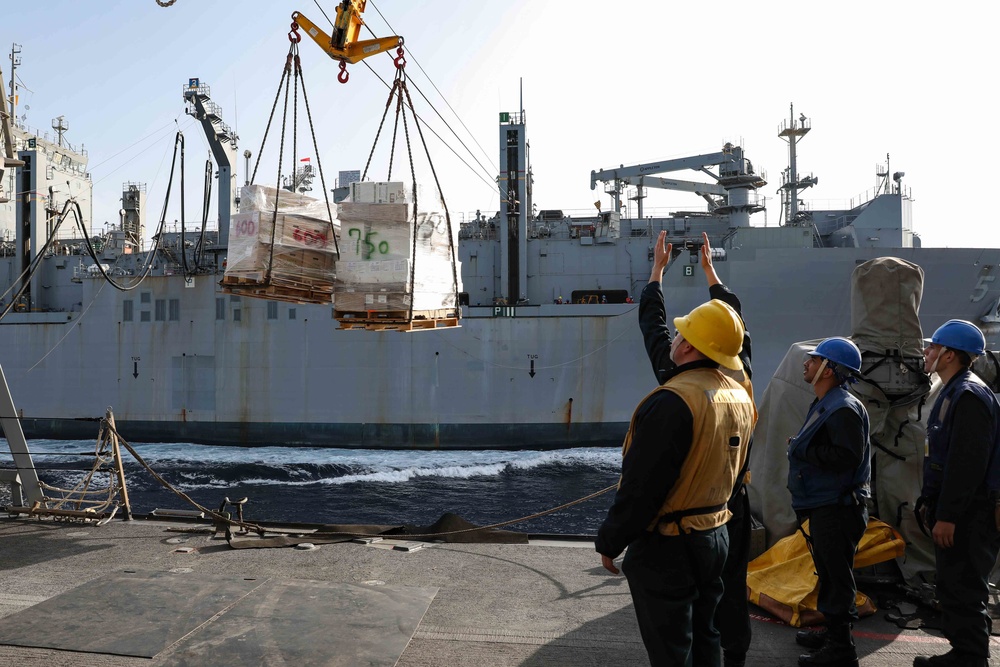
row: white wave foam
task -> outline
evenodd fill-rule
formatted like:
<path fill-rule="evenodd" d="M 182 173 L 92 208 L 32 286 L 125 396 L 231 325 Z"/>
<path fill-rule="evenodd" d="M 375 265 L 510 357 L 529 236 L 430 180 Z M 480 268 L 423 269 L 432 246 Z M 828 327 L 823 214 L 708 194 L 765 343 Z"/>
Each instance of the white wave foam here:
<path fill-rule="evenodd" d="M 196 463 L 200 471 L 182 470 L 176 472 L 184 481 L 184 488 L 216 488 L 250 484 L 273 485 L 346 484 L 360 482 L 392 484 L 407 482 L 417 478 L 436 477 L 458 479 L 495 476 L 508 472 L 524 472 L 544 466 L 581 466 L 607 470 L 617 470 L 621 461 L 619 448 L 582 448 L 542 451 L 471 450 L 467 451 L 358 450 L 350 449 L 269 447 L 253 448 L 208 446 L 183 443 L 137 445 L 137 451 L 153 468 L 161 471 L 165 468 Z M 204 473 L 215 467 L 253 465 L 281 470 L 284 474 L 275 478 L 256 478 L 229 481 L 205 477 Z M 89 441 L 33 441 L 31 445 L 32 453 L 39 457 L 71 453 L 86 455 L 95 445 Z M 337 466 L 345 469 L 346 475 L 316 479 L 299 467 Z M 126 462 L 132 458 L 126 454 Z"/>

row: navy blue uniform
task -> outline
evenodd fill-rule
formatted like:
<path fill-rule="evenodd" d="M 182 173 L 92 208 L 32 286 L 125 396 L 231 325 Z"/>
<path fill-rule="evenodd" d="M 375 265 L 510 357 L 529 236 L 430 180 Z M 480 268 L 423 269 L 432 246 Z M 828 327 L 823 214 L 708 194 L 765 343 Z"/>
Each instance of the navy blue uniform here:
<path fill-rule="evenodd" d="M 944 614 L 944 632 L 954 650 L 970 657 L 982 660 L 989 658 L 989 638 L 991 625 L 987 607 L 989 574 L 997 558 L 1000 543 L 988 481 L 988 471 L 997 454 L 999 424 L 997 402 L 992 393 L 967 370 L 951 378 L 938 396 L 928 419 L 929 456 L 925 459 L 923 496 L 928 504 L 928 517 L 931 527 L 937 520 L 955 523 L 954 544 L 948 548 L 935 547 L 937 597 Z"/>
<path fill-rule="evenodd" d="M 870 495 L 870 447 L 867 414 L 863 405 L 842 386 L 837 386 L 812 403 L 803 428 L 789 443 L 789 485 L 793 508 L 801 521 L 809 520 L 809 542 L 819 581 L 818 606 L 830 627 L 844 627 L 858 618 L 856 607 L 856 585 L 853 575 L 853 562 L 857 546 L 866 528 L 868 517 L 865 501 Z"/>

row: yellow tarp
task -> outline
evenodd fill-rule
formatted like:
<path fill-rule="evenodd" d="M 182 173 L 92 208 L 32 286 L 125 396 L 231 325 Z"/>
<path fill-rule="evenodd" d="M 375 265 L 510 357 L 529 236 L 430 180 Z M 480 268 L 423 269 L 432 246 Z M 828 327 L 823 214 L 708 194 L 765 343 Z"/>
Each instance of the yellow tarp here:
<path fill-rule="evenodd" d="M 793 626 L 812 625 L 822 621 L 824 615 L 817 611 L 818 580 L 811 555 L 801 532 L 797 532 L 783 539 L 748 564 L 748 593 L 750 601 Z M 862 568 L 902 556 L 904 552 L 905 544 L 900 534 L 887 524 L 876 519 L 870 519 L 855 556 L 854 568 Z M 858 591 L 856 603 L 860 617 L 870 615 L 876 611 L 874 604 L 866 595 Z M 803 526 L 809 532 L 808 521 Z"/>

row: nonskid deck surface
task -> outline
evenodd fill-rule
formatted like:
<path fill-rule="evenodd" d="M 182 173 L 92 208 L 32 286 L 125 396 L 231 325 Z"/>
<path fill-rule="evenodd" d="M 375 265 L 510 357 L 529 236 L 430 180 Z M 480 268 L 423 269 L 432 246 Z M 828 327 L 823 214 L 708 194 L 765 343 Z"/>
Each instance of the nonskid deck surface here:
<path fill-rule="evenodd" d="M 644 665 L 646 660 L 624 578 L 606 575 L 589 541 L 537 540 L 527 545 L 433 543 L 406 550 L 393 549 L 391 542 L 326 544 L 314 549 L 232 549 L 206 532 L 178 532 L 198 526 L 150 521 L 115 521 L 102 527 L 20 519 L 0 519 L 0 665 L 155 667 L 167 665 L 398 665 L 402 667 L 432 665 Z M 944 653 L 948 644 L 937 634 L 899 628 L 880 612 L 857 623 L 855 633 L 862 665 L 910 666 L 914 655 Z M 793 664 L 800 651 L 794 643 L 794 630 L 757 611 L 752 621 L 754 638 L 747 665 Z M 1000 644 L 994 644 L 993 660 L 1000 658 Z"/>

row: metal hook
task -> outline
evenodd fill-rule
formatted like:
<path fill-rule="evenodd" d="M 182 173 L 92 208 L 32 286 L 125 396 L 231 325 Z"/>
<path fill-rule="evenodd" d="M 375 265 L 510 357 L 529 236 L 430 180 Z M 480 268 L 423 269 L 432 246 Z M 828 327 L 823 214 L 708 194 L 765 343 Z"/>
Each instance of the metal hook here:
<path fill-rule="evenodd" d="M 405 68 L 406 64 L 403 47 L 401 46 L 396 50 L 397 56 L 393 61 L 397 69 L 401 69 Z"/>
<path fill-rule="evenodd" d="M 341 60 L 340 63 L 340 71 L 337 78 L 339 82 L 343 84 L 348 82 L 349 76 L 347 69 L 347 65 L 346 61 Z"/>
<path fill-rule="evenodd" d="M 301 36 L 298 32 L 299 26 L 297 22 L 293 21 L 291 24 L 291 29 L 288 35 L 289 41 L 296 44 L 301 41 Z"/>

